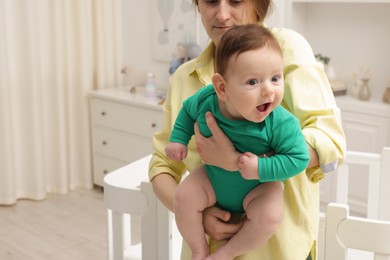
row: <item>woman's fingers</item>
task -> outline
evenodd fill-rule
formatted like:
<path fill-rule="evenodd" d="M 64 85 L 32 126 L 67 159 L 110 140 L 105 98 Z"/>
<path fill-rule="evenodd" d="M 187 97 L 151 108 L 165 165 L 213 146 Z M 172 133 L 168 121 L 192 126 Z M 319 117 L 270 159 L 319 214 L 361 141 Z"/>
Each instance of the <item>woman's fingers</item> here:
<path fill-rule="evenodd" d="M 217 123 L 213 115 L 210 112 L 206 112 L 206 122 L 209 128 L 212 133 L 212 136 L 208 138 L 205 137 L 200 133 L 198 124 L 196 122 L 194 126 L 196 141 L 197 150 L 200 156 L 204 163 L 220 167 L 230 171 L 238 170 L 238 158 L 240 155 L 240 153 L 236 151 L 233 144 L 220 128 Z"/>
<path fill-rule="evenodd" d="M 237 224 L 229 224 L 225 222 L 230 220 L 231 214 L 228 212 L 216 207 L 210 207 L 205 209 L 203 213 L 203 224 L 206 232 L 212 239 L 217 240 L 224 240 L 229 239 L 237 233 L 242 226 L 244 222 L 241 222 Z"/>

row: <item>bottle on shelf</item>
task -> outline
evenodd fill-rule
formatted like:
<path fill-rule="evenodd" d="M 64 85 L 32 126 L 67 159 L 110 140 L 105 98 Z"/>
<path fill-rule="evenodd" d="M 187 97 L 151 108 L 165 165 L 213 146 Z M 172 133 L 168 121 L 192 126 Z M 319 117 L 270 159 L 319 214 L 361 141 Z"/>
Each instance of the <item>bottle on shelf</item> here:
<path fill-rule="evenodd" d="M 147 78 L 145 86 L 144 95 L 147 97 L 156 97 L 156 86 L 155 75 L 151 72 L 150 71 L 147 75 Z"/>

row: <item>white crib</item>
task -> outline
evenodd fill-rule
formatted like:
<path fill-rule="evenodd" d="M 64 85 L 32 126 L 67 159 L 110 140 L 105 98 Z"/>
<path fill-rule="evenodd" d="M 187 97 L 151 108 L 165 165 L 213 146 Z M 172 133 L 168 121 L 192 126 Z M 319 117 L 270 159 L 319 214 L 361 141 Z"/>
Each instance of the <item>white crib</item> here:
<path fill-rule="evenodd" d="M 344 164 L 339 167 L 336 174 L 335 202 L 348 205 L 348 191 L 349 181 L 348 181 L 350 173 L 349 171 L 350 165 L 357 165 L 368 166 L 368 175 L 367 214 L 367 218 L 379 220 L 390 220 L 390 204 L 386 202 L 390 196 L 390 190 L 388 187 L 390 184 L 390 147 L 384 147 L 381 154 L 350 151 L 347 151 Z M 320 222 L 318 240 L 318 260 L 325 260 L 324 256 L 326 224 L 325 212 L 320 212 Z M 359 254 L 355 250 L 350 252 L 352 253 Z M 368 258 L 362 258 L 366 260 Z"/>
<path fill-rule="evenodd" d="M 331 203 L 327 206 L 326 215 L 326 224 L 324 250 L 324 256 L 325 260 L 346 259 L 351 259 L 355 260 L 359 259 L 366 260 L 370 259 L 381 260 L 390 260 L 390 221 L 382 221 L 369 218 L 365 218 L 350 216 L 348 206 L 344 204 Z M 349 252 L 350 249 L 359 249 L 369 253 L 352 256 Z"/>
<path fill-rule="evenodd" d="M 148 167 L 151 156 L 149 155 L 110 173 L 104 179 L 104 199 L 108 214 L 108 255 L 110 260 L 160 259 L 168 260 L 175 259 L 179 259 L 178 245 L 175 247 L 176 252 L 172 246 L 173 240 L 180 244 L 180 237 L 172 226 L 175 225 L 172 214 L 163 206 L 155 196 L 153 192 L 152 187 L 148 180 Z M 131 215 L 141 215 L 141 237 L 142 245 L 133 245 L 131 239 L 131 232 L 130 219 Z"/>
<path fill-rule="evenodd" d="M 115 171 L 106 176 L 104 180 L 104 198 L 108 213 L 108 247 L 110 260 L 138 259 L 157 260 L 179 260 L 181 238 L 176 231 L 172 215 L 155 197 L 147 176 L 150 155 Z M 369 177 L 368 216 L 374 218 L 390 220 L 390 206 L 384 202 L 390 197 L 390 189 L 386 186 L 390 186 L 390 148 L 384 148 L 381 154 L 377 154 L 348 151 L 345 164 L 339 170 L 337 177 L 336 202 L 347 203 L 348 169 L 348 164 L 358 164 L 369 165 L 370 173 Z M 131 215 L 141 215 L 141 237 L 142 245 L 132 245 L 130 237 L 131 229 L 129 219 Z M 318 259 L 324 259 L 325 218 L 322 212 L 318 244 Z M 171 244 L 176 244 L 175 248 Z"/>

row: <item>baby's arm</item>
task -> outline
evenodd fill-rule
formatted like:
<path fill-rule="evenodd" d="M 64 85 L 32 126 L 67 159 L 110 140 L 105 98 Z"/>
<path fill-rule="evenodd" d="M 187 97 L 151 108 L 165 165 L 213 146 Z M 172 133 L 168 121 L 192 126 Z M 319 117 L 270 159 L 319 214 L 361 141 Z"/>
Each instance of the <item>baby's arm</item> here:
<path fill-rule="evenodd" d="M 172 160 L 177 161 L 181 161 L 187 157 L 187 154 L 188 150 L 186 146 L 180 143 L 174 142 L 169 142 L 165 150 L 167 156 Z"/>

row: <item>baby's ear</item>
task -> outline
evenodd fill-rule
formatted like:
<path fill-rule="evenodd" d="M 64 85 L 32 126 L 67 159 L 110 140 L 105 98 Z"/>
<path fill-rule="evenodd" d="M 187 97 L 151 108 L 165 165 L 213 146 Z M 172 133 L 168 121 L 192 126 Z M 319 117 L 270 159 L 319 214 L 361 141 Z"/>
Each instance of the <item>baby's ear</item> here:
<path fill-rule="evenodd" d="M 226 100 L 227 96 L 226 97 L 225 86 L 226 88 L 225 80 L 221 74 L 217 73 L 215 73 L 212 78 L 212 83 L 213 81 L 214 88 L 217 94 L 218 98 L 224 101 Z"/>

